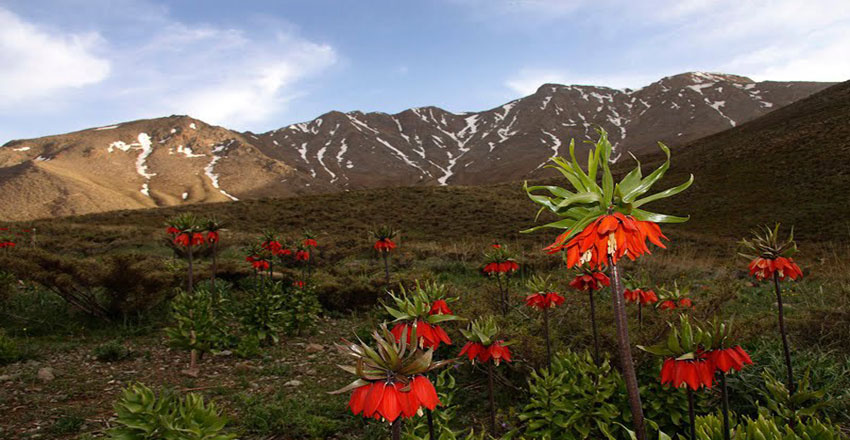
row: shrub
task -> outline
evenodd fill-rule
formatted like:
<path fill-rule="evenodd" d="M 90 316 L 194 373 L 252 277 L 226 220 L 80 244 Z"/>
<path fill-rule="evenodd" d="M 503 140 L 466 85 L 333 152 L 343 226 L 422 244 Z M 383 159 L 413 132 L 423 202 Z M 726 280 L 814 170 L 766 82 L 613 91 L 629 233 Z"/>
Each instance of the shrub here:
<path fill-rule="evenodd" d="M 281 282 L 264 282 L 247 292 L 240 315 L 240 320 L 246 333 L 253 336 L 262 343 L 278 343 L 279 335 L 285 331 L 285 324 L 287 313 L 285 306 L 284 290 Z"/>
<path fill-rule="evenodd" d="M 116 362 L 131 358 L 133 356 L 133 352 L 118 341 L 110 341 L 94 348 L 93 355 L 98 361 L 105 362 Z"/>
<path fill-rule="evenodd" d="M 289 289 L 289 292 L 284 295 L 283 306 L 285 310 L 283 328 L 287 335 L 300 335 L 315 326 L 321 307 L 312 287 L 309 283 L 302 288 L 295 287 Z"/>
<path fill-rule="evenodd" d="M 196 350 L 201 353 L 210 351 L 217 343 L 223 339 L 222 331 L 223 327 L 216 312 L 216 308 L 211 291 L 207 288 L 199 287 L 192 293 L 181 291 L 172 302 L 172 315 L 176 322 L 174 326 L 165 329 L 170 345 L 187 350 Z"/>
<path fill-rule="evenodd" d="M 223 433 L 226 419 L 220 415 L 214 403 L 205 403 L 203 397 L 197 394 L 191 393 L 182 398 L 170 393 L 155 394 L 151 389 L 141 384 L 134 384 L 125 389 L 115 407 L 118 416 L 116 423 L 121 426 L 109 430 L 110 437 L 115 440 L 179 439 L 180 440 L 229 440 L 235 438 L 235 435 Z"/>
<path fill-rule="evenodd" d="M 0 304 L 5 304 L 14 291 L 17 283 L 17 277 L 10 273 L 4 271 L 0 271 Z"/>
<path fill-rule="evenodd" d="M 822 422 L 813 418 L 808 420 L 804 423 L 797 424 L 793 429 L 781 422 L 778 423 L 771 418 L 760 416 L 755 420 L 744 417 L 738 425 L 732 428 L 732 437 L 736 440 L 762 440 L 766 439 L 777 440 L 839 440 L 845 438 L 837 427 Z M 697 440 L 723 440 L 723 423 L 717 415 L 708 415 L 696 418 L 696 426 Z"/>
<path fill-rule="evenodd" d="M 622 431 L 621 424 L 630 423 L 630 414 L 625 397 L 625 383 L 619 372 L 613 368 L 606 357 L 598 367 L 589 352 L 582 354 L 566 351 L 553 357 L 551 370 L 543 369 L 532 372 L 529 381 L 529 391 L 531 395 L 531 402 L 525 406 L 519 418 L 523 425 L 519 429 L 526 438 L 571 439 L 578 438 L 617 439 Z"/>
<path fill-rule="evenodd" d="M 23 356 L 16 343 L 13 339 L 9 337 L 0 329 L 0 365 L 4 365 L 21 360 Z"/>

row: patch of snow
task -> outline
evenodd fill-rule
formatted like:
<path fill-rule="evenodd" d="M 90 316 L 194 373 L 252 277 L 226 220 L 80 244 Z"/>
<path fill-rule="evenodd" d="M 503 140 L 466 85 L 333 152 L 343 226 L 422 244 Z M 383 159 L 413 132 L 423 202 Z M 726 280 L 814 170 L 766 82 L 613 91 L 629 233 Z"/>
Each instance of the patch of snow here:
<path fill-rule="evenodd" d="M 214 147 L 212 151 L 213 158 L 204 169 L 205 174 L 210 180 L 213 187 L 220 190 L 219 192 L 234 201 L 238 201 L 237 198 L 225 192 L 219 185 L 219 176 L 214 172 L 214 168 L 219 159 L 221 159 L 220 153 L 224 152 L 226 148 L 233 144 L 235 141 L 231 139 L 227 144 L 220 144 Z"/>
<path fill-rule="evenodd" d="M 143 195 L 150 197 L 149 186 L 149 184 L 148 183 L 144 183 L 141 188 L 140 191 Z"/>
<path fill-rule="evenodd" d="M 32 148 L 30 147 L 19 147 L 21 148 L 16 148 L 12 150 L 14 151 L 23 152 L 28 151 Z"/>
<path fill-rule="evenodd" d="M 478 120 L 479 116 L 480 115 L 476 114 L 465 118 L 466 125 L 458 134 L 459 137 L 465 137 L 467 133 L 471 136 L 477 133 L 478 127 Z"/>
<path fill-rule="evenodd" d="M 203 154 L 194 154 L 192 149 L 189 147 L 185 147 L 182 145 L 178 145 L 177 149 L 177 153 L 183 154 L 188 158 L 200 157 L 204 157 L 207 155 Z"/>
<path fill-rule="evenodd" d="M 189 195 L 189 193 L 188 192 L 184 192 L 183 194 L 182 192 L 182 200 L 184 200 L 184 201 L 188 199 Z"/>
<path fill-rule="evenodd" d="M 685 86 L 688 88 L 700 94 L 701 95 L 703 94 L 702 89 L 704 89 L 710 87 L 714 85 L 714 83 L 697 83 L 699 84 Z"/>
<path fill-rule="evenodd" d="M 279 144 L 277 140 L 273 140 L 273 144 L 277 146 L 279 146 Z"/>
<path fill-rule="evenodd" d="M 705 99 L 705 102 L 719 114 L 730 123 L 732 127 L 736 127 L 736 122 L 722 112 L 721 107 L 725 106 L 725 101 L 710 102 L 708 99 Z"/>
<path fill-rule="evenodd" d="M 551 96 L 546 96 L 543 100 L 540 108 L 541 110 L 545 110 L 551 100 Z"/>
<path fill-rule="evenodd" d="M 138 174 L 147 179 L 149 179 L 157 174 L 153 173 L 149 173 L 146 161 L 152 152 L 151 139 L 149 135 L 145 133 L 141 133 L 137 136 L 141 151 L 136 161 L 136 169 Z"/>
<path fill-rule="evenodd" d="M 551 159 L 559 155 L 559 150 L 562 144 L 561 140 L 559 139 L 553 134 L 544 130 L 541 130 L 543 134 L 549 136 L 552 141 L 552 155 L 545 161 L 539 165 L 534 169 L 536 170 L 541 168 L 545 166 L 549 161 Z M 542 139 L 541 140 L 544 144 L 548 143 Z"/>
<path fill-rule="evenodd" d="M 197 127 L 195 123 L 193 121 L 192 124 L 191 122 L 189 126 L 192 130 L 193 129 L 197 130 Z"/>
<path fill-rule="evenodd" d="M 379 134 L 378 130 L 376 130 L 370 127 L 365 123 L 361 121 L 355 117 L 349 114 L 345 114 L 360 132 L 364 131 L 361 129 L 365 129 L 370 131 L 374 134 Z"/>
<path fill-rule="evenodd" d="M 171 134 L 175 134 L 177 131 L 177 129 L 176 128 L 172 128 L 170 132 Z"/>
<path fill-rule="evenodd" d="M 96 128 L 95 131 L 108 130 L 110 130 L 115 129 L 119 127 L 119 125 L 111 125 L 113 126 L 108 126 L 100 127 Z"/>
<path fill-rule="evenodd" d="M 52 160 L 52 158 L 40 155 L 35 159 L 35 161 L 44 162 Z"/>
<path fill-rule="evenodd" d="M 307 158 L 307 142 L 304 142 L 298 150 L 302 159 L 305 163 L 309 163 L 309 161 Z"/>
<path fill-rule="evenodd" d="M 430 176 L 430 173 L 422 168 L 417 164 L 409 159 L 403 152 L 394 147 L 388 142 L 378 137 L 375 139 L 384 146 L 393 152 L 394 152 L 397 157 L 408 165 L 415 168 L 419 169 L 424 174 Z"/>
<path fill-rule="evenodd" d="M 327 150 L 327 146 L 326 145 L 318 150 L 317 155 L 317 159 L 320 164 L 324 169 L 331 177 L 330 183 L 336 182 L 337 178 L 336 174 L 331 171 L 325 164 L 323 160 L 324 159 L 324 155 Z"/>

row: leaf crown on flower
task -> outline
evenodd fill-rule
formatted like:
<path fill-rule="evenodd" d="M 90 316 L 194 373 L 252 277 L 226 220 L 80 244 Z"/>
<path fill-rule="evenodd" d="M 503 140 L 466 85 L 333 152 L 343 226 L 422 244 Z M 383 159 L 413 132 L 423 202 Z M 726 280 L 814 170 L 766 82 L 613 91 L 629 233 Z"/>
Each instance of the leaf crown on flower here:
<path fill-rule="evenodd" d="M 654 184 L 664 176 L 670 165 L 670 149 L 660 141 L 658 145 L 666 155 L 666 161 L 650 174 L 644 177 L 641 170 L 641 163 L 635 158 L 638 165 L 619 182 L 615 183 L 609 164 L 613 148 L 604 129 L 596 128 L 599 138 L 597 142 L 586 141 L 594 146 L 588 154 L 587 173 L 576 160 L 574 139 L 570 143 L 570 161 L 562 157 L 551 158 L 552 164 L 545 166 L 559 171 L 571 185 L 570 189 L 551 185 L 529 186 L 525 181 L 524 188 L 531 201 L 541 206 L 535 220 L 547 209 L 563 219 L 522 231 L 524 234 L 543 228 L 569 229 L 569 233 L 564 240 L 572 238 L 596 219 L 613 211 L 632 216 L 638 220 L 659 223 L 679 223 L 687 221 L 690 217 L 681 217 L 650 212 L 639 208 L 648 203 L 675 195 L 687 189 L 693 183 L 693 174 L 682 184 L 651 195 L 646 195 Z M 549 195 L 535 194 L 540 191 L 548 191 Z"/>
<path fill-rule="evenodd" d="M 336 344 L 337 349 L 343 354 L 352 357 L 355 361 L 354 365 L 338 365 L 343 370 L 355 375 L 359 378 L 347 386 L 330 393 L 335 394 L 343 393 L 375 381 L 393 381 L 407 384 L 413 376 L 423 374 L 451 363 L 453 359 L 435 362 L 433 358 L 433 349 L 424 350 L 407 342 L 407 337 L 408 328 L 404 330 L 403 336 L 397 340 L 387 328 L 386 324 L 383 324 L 371 334 L 376 344 L 375 348 L 359 339 L 356 344 L 343 339 L 344 345 Z M 416 341 L 415 328 L 410 328 L 411 340 Z"/>
<path fill-rule="evenodd" d="M 711 348 L 715 337 L 710 330 L 704 328 L 695 323 L 691 323 L 690 317 L 681 314 L 678 327 L 669 322 L 670 328 L 666 340 L 650 347 L 638 345 L 640 349 L 656 355 L 668 357 L 673 357 L 679 360 L 693 360 L 697 358 L 699 352 L 705 351 Z"/>
<path fill-rule="evenodd" d="M 187 233 L 199 233 L 204 229 L 205 225 L 203 221 L 198 218 L 195 214 L 189 213 L 184 213 L 170 219 L 166 222 L 166 226 L 176 229 L 180 234 Z"/>
<path fill-rule="evenodd" d="M 398 231 L 387 225 L 383 225 L 370 231 L 372 235 L 376 240 L 380 241 L 388 239 L 393 239 L 398 233 Z"/>
<path fill-rule="evenodd" d="M 438 324 L 442 322 L 459 320 L 464 319 L 457 316 L 448 314 L 429 314 L 434 301 L 443 300 L 448 303 L 453 302 L 458 298 L 449 297 L 448 288 L 445 284 L 441 284 L 434 282 L 426 282 L 422 284 L 417 280 L 414 288 L 407 289 L 400 283 L 399 288 L 400 292 L 397 296 L 394 292 L 388 292 L 395 306 L 383 305 L 388 313 L 394 318 L 394 322 L 422 320 L 430 324 Z"/>
<path fill-rule="evenodd" d="M 750 260 L 758 258 L 773 259 L 780 257 L 790 258 L 798 251 L 796 243 L 794 239 L 794 230 L 793 226 L 787 239 L 783 240 L 779 237 L 780 224 L 776 223 L 774 227 L 762 226 L 760 230 L 752 231 L 752 237 L 748 240 L 744 239 L 739 243 L 744 251 L 738 254 Z"/>
<path fill-rule="evenodd" d="M 462 329 L 460 330 L 466 339 L 472 342 L 479 343 L 484 346 L 489 346 L 497 341 L 497 337 L 499 333 L 499 329 L 494 318 L 491 316 L 489 317 L 476 319 L 470 323 L 467 329 Z M 509 343 L 502 343 L 505 347 Z"/>

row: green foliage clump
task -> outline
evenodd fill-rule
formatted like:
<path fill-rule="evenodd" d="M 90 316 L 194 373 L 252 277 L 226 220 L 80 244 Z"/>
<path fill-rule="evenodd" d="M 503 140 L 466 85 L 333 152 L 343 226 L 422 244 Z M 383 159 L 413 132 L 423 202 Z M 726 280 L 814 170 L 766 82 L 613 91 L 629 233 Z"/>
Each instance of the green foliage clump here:
<path fill-rule="evenodd" d="M 170 345 L 187 350 L 196 350 L 201 353 L 211 351 L 223 338 L 223 328 L 217 305 L 211 290 L 200 285 L 191 293 L 181 291 L 172 302 L 172 315 L 175 320 L 174 326 L 165 329 Z"/>
<path fill-rule="evenodd" d="M 457 385 L 454 377 L 449 369 L 445 369 L 437 375 L 435 386 L 438 391 L 438 396 L 441 404 L 438 410 L 434 412 L 433 422 L 436 439 L 441 440 L 448 440 L 469 439 L 478 438 L 474 432 L 470 432 L 464 437 L 461 431 L 452 429 L 452 424 L 455 419 L 458 406 L 454 401 Z M 421 417 L 420 418 L 412 419 L 410 423 L 406 424 L 402 439 L 409 440 L 427 439 L 429 435 L 428 426 L 425 419 Z"/>
<path fill-rule="evenodd" d="M 131 358 L 133 356 L 133 352 L 118 341 L 110 341 L 94 348 L 93 355 L 98 361 L 105 362 L 116 362 Z"/>
<path fill-rule="evenodd" d="M 688 424 L 688 408 L 687 393 L 660 384 L 656 373 L 661 369 L 659 365 L 656 369 L 643 370 L 639 376 L 640 392 L 646 417 L 650 424 L 659 431 L 667 433 L 680 432 L 686 432 Z M 656 359 L 660 365 L 661 359 Z M 648 375 L 652 371 L 652 376 Z"/>
<path fill-rule="evenodd" d="M 240 425 L 250 433 L 265 436 L 282 435 L 286 438 L 308 438 L 312 439 L 329 438 L 345 430 L 344 420 L 353 420 L 344 416 L 345 409 L 335 402 L 330 402 L 326 400 L 306 400 L 295 397 L 287 393 L 281 392 L 271 396 L 264 396 L 244 394 L 240 395 L 241 402 L 240 415 Z"/>
<path fill-rule="evenodd" d="M 262 343 L 278 343 L 280 334 L 285 331 L 285 324 L 287 313 L 285 306 L 284 290 L 282 282 L 262 282 L 252 290 L 247 292 L 240 315 L 240 320 L 244 331 Z"/>
<path fill-rule="evenodd" d="M 1 329 L 0 331 L 0 365 L 4 365 L 21 360 L 23 356 L 21 351 L 20 351 L 16 342 L 5 334 Z"/>
<path fill-rule="evenodd" d="M 288 335 L 301 335 L 315 326 L 319 314 L 321 310 L 321 306 L 313 289 L 312 285 L 308 284 L 303 287 L 294 287 L 284 296 L 283 305 L 285 310 L 283 330 Z"/>
<path fill-rule="evenodd" d="M 801 422 L 815 417 L 827 405 L 823 400 L 825 392 L 821 390 L 813 390 L 810 385 L 810 370 L 807 369 L 798 384 L 794 393 L 790 393 L 786 386 L 767 371 L 762 373 L 766 390 L 762 392 L 765 402 L 765 407 L 759 407 L 760 416 L 771 417 L 779 423 L 792 421 Z"/>
<path fill-rule="evenodd" d="M 519 416 L 522 426 L 518 429 L 526 438 L 571 439 L 577 438 L 618 439 L 622 431 L 621 424 L 630 423 L 630 415 L 625 398 L 626 393 L 624 381 L 619 372 L 613 368 L 606 357 L 598 367 L 589 352 L 582 354 L 566 351 L 553 357 L 551 370 L 543 369 L 532 372 L 529 381 L 530 403 L 525 406 Z"/>
<path fill-rule="evenodd" d="M 768 417 L 760 416 L 756 419 L 750 419 L 744 416 L 737 426 L 732 428 L 732 437 L 736 440 L 838 440 L 846 438 L 837 427 L 812 418 L 803 423 L 798 423 L 793 429 L 786 424 L 776 421 Z M 698 440 L 723 440 L 723 423 L 717 415 L 708 415 L 696 418 L 696 431 Z"/>
<path fill-rule="evenodd" d="M 223 432 L 227 420 L 221 416 L 214 403 L 205 403 L 203 397 L 198 394 L 191 393 L 182 398 L 170 393 L 155 394 L 151 389 L 141 384 L 133 384 L 123 391 L 122 396 L 115 406 L 118 417 L 116 423 L 121 426 L 112 429 L 109 433 L 111 440 L 150 440 L 154 439 L 173 440 L 230 440 L 236 436 Z"/>

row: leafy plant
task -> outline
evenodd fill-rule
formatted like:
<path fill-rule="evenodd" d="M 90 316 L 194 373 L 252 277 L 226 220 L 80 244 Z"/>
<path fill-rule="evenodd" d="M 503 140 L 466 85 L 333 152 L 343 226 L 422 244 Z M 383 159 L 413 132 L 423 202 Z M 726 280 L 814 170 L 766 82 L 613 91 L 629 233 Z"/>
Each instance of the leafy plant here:
<path fill-rule="evenodd" d="M 253 336 L 262 343 L 278 343 L 279 335 L 286 331 L 287 312 L 285 306 L 284 290 L 282 282 L 263 282 L 250 291 L 244 301 L 242 310 L 240 312 L 240 320 L 245 331 Z"/>
<path fill-rule="evenodd" d="M 765 389 L 761 391 L 765 400 L 764 407 L 759 408 L 760 414 L 766 417 L 772 417 L 779 423 L 798 423 L 815 417 L 827 404 L 823 399 L 825 392 L 821 390 L 812 390 L 810 386 L 810 372 L 808 368 L 797 385 L 797 389 L 793 394 L 789 392 L 788 388 L 768 371 L 762 373 Z"/>
<path fill-rule="evenodd" d="M 194 393 L 187 394 L 182 398 L 170 393 L 155 394 L 151 389 L 141 384 L 133 384 L 124 390 L 121 397 L 115 406 L 117 417 L 116 423 L 121 426 L 112 429 L 109 433 L 111 440 L 227 440 L 234 439 L 235 435 L 223 432 L 226 422 L 213 402 L 205 403 L 203 397 Z"/>
<path fill-rule="evenodd" d="M 188 350 L 195 350 L 201 353 L 210 351 L 221 338 L 221 334 L 223 327 L 217 312 L 211 291 L 204 286 L 198 286 L 193 293 L 182 291 L 172 300 L 172 315 L 175 320 L 175 325 L 164 329 L 172 346 Z"/>
<path fill-rule="evenodd" d="M 283 317 L 283 330 L 288 335 L 300 335 L 314 327 L 318 319 L 318 315 L 321 311 L 321 306 L 316 295 L 312 284 L 304 284 L 290 289 L 283 297 L 283 303 L 282 305 L 285 310 Z"/>
<path fill-rule="evenodd" d="M 622 397 L 626 392 L 624 380 L 618 371 L 612 367 L 607 357 L 598 366 L 589 352 L 581 354 L 566 350 L 554 356 L 551 369 L 544 369 L 532 372 L 529 381 L 530 402 L 523 409 L 518 418 L 524 425 L 512 434 L 521 434 L 528 438 L 568 439 L 587 438 L 617 440 L 623 432 L 620 424 L 628 423 L 631 419 L 627 403 Z"/>
<path fill-rule="evenodd" d="M 116 362 L 131 358 L 133 354 L 133 352 L 118 341 L 111 341 L 95 347 L 92 354 L 98 361 L 105 362 Z"/>
<path fill-rule="evenodd" d="M 793 429 L 781 422 L 777 422 L 769 417 L 759 416 L 756 420 L 743 417 L 735 429 L 732 437 L 736 440 L 837 440 L 845 438 L 838 427 L 825 423 L 813 418 L 803 423 L 797 424 Z M 697 440 L 723 440 L 723 424 L 717 416 L 712 414 L 697 418 Z"/>
<path fill-rule="evenodd" d="M 17 343 L 11 338 L 6 335 L 4 331 L 0 330 L 0 365 L 4 365 L 21 360 L 22 354 L 18 347 Z"/>

